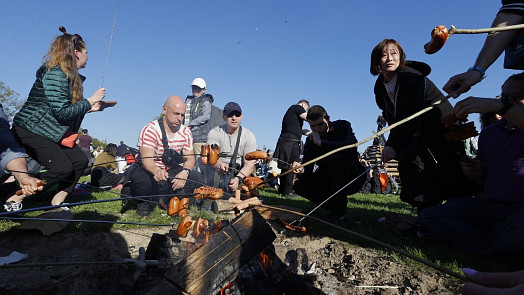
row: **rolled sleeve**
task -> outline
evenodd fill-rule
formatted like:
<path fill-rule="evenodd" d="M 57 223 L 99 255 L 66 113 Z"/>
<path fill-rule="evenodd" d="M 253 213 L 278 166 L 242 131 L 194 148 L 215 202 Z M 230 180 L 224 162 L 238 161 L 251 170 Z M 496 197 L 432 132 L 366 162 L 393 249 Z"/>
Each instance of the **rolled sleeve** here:
<path fill-rule="evenodd" d="M 25 158 L 28 156 L 27 155 L 24 148 L 20 147 L 16 147 L 10 148 L 11 147 L 4 149 L 1 150 L 0 155 L 0 168 L 5 171 L 7 171 L 7 164 L 11 161 L 18 158 Z"/>

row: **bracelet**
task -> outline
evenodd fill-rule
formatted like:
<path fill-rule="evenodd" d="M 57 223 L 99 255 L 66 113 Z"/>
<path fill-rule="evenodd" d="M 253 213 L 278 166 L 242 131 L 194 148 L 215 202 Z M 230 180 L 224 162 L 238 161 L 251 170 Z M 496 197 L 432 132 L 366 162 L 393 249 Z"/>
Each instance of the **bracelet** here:
<path fill-rule="evenodd" d="M 468 68 L 468 71 L 473 70 L 478 72 L 481 73 L 481 80 L 485 78 L 486 77 L 485 72 L 485 70 L 478 66 L 476 66 Z"/>
<path fill-rule="evenodd" d="M 239 179 L 239 183 L 242 183 L 243 182 L 243 178 L 240 176 L 238 175 L 235 177 Z"/>
<path fill-rule="evenodd" d="M 240 171 L 237 173 L 241 174 L 245 179 L 246 175 Z"/>
<path fill-rule="evenodd" d="M 188 174 L 188 176 L 191 172 L 192 171 L 188 168 L 183 168 L 183 171 L 186 171 Z"/>

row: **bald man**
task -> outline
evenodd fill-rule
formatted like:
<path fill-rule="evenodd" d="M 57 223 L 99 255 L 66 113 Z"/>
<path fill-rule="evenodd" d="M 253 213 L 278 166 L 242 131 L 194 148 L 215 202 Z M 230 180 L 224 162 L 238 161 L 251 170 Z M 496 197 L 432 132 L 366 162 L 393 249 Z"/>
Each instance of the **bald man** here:
<path fill-rule="evenodd" d="M 161 205 L 165 206 L 173 195 L 191 193 L 198 184 L 192 181 L 185 181 L 188 179 L 197 181 L 201 180 L 198 172 L 194 171 L 195 163 L 195 158 L 193 150 L 193 138 L 190 129 L 183 124 L 186 105 L 180 96 L 175 95 L 168 97 L 162 109 L 162 117 L 147 124 L 140 133 L 137 145 L 139 147 L 141 162 L 134 170 L 131 177 L 131 191 L 133 196 L 156 195 L 167 195 L 163 198 L 152 199 L 148 200 L 159 200 Z M 148 217 L 154 208 L 154 202 L 139 202 L 137 212 L 141 217 Z M 164 146 L 163 139 L 167 140 L 167 147 Z"/>

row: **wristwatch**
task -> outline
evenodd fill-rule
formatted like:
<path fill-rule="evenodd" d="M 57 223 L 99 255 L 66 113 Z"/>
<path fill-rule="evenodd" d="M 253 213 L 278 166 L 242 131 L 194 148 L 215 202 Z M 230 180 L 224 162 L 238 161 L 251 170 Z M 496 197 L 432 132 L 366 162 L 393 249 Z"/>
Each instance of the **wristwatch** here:
<path fill-rule="evenodd" d="M 187 171 L 188 175 L 191 174 L 191 170 L 188 168 L 183 168 L 183 171 Z"/>
<path fill-rule="evenodd" d="M 238 175 L 235 177 L 239 179 L 239 183 L 242 183 L 243 182 L 243 178 L 240 176 Z"/>
<path fill-rule="evenodd" d="M 501 98 L 501 102 L 503 103 L 503 107 L 498 111 L 496 113 L 501 116 L 503 116 L 514 104 L 514 103 L 509 97 L 503 96 Z"/>

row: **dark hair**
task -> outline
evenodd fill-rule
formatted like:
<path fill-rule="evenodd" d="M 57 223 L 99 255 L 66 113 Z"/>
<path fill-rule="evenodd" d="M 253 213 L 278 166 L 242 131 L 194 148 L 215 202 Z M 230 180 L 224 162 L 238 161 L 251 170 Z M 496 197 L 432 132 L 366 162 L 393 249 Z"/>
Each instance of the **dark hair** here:
<path fill-rule="evenodd" d="M 514 80 L 523 81 L 524 79 L 524 72 L 522 72 L 520 73 L 514 74 L 509 77 L 503 84 L 501 88 L 503 88 L 508 81 Z"/>
<path fill-rule="evenodd" d="M 105 147 L 104 151 L 108 154 L 114 157 L 117 155 L 117 148 L 116 144 L 112 143 L 110 143 Z"/>
<path fill-rule="evenodd" d="M 397 41 L 393 39 L 384 39 L 373 48 L 371 55 L 370 73 L 375 76 L 381 74 L 381 69 L 380 65 L 382 56 L 385 51 L 390 44 L 394 45 L 398 48 L 400 56 L 400 62 L 399 69 L 405 65 L 406 57 L 405 53 L 404 53 L 403 49 Z"/>
<path fill-rule="evenodd" d="M 481 113 L 480 116 L 481 129 L 482 129 L 498 121 L 498 119 L 496 113 L 492 112 L 487 112 L 489 113 Z"/>
<path fill-rule="evenodd" d="M 302 99 L 298 101 L 297 104 L 299 104 L 304 103 L 308 105 L 306 106 L 310 106 L 310 104 L 308 100 Z"/>
<path fill-rule="evenodd" d="M 329 121 L 330 118 L 326 111 L 322 106 L 318 105 L 315 105 L 308 109 L 306 120 L 307 118 L 308 122 L 309 120 L 314 121 L 320 118 L 323 118 Z"/>
<path fill-rule="evenodd" d="M 85 135 L 86 133 L 87 135 L 88 131 L 87 129 L 83 129 L 82 131 Z"/>

